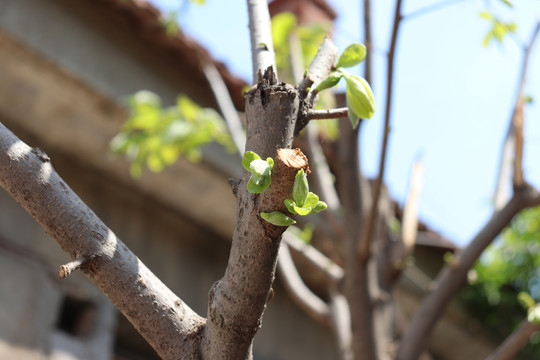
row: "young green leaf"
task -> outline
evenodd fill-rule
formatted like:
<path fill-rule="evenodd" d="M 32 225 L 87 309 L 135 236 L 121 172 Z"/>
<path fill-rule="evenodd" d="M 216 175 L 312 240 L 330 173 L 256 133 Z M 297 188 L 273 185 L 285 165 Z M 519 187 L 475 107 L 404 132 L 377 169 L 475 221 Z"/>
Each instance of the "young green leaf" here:
<path fill-rule="evenodd" d="M 303 169 L 300 169 L 295 177 L 295 180 L 293 188 L 293 197 L 298 207 L 303 207 L 307 198 L 309 191 L 309 187 L 307 179 L 307 175 L 305 174 Z"/>
<path fill-rule="evenodd" d="M 253 173 L 252 176 L 248 182 L 248 192 L 255 194 L 258 194 L 263 192 L 267 189 L 271 182 L 271 180 L 270 176 L 264 176 L 259 179 L 258 180 L 258 184 L 253 178 Z"/>
<path fill-rule="evenodd" d="M 263 219 L 272 224 L 278 226 L 288 226 L 296 223 L 297 222 L 293 219 L 280 212 L 276 211 L 270 213 L 262 212 L 260 214 Z"/>
<path fill-rule="evenodd" d="M 314 208 L 312 209 L 311 213 L 316 214 L 324 210 L 328 207 L 326 203 L 322 201 L 318 201 L 318 202 Z"/>
<path fill-rule="evenodd" d="M 299 215 L 304 216 L 310 214 L 312 209 L 310 208 L 312 207 L 302 207 L 294 206 L 294 212 L 298 214 Z"/>
<path fill-rule="evenodd" d="M 250 165 L 252 161 L 260 159 L 260 157 L 255 153 L 251 151 L 246 151 L 248 152 L 245 152 L 242 162 L 242 164 L 245 169 L 250 172 L 252 171 L 250 167 Z"/>
<path fill-rule="evenodd" d="M 327 77 L 319 83 L 319 84 L 314 91 L 319 92 L 332 87 L 334 86 L 339 82 L 343 75 L 342 73 L 338 71 L 334 71 Z"/>
<path fill-rule="evenodd" d="M 336 67 L 345 67 L 345 68 L 354 66 L 358 64 L 365 59 L 367 51 L 365 46 L 361 44 L 352 44 L 346 48 L 338 60 Z"/>
<path fill-rule="evenodd" d="M 256 174 L 262 177 L 263 176 L 269 176 L 271 170 L 270 166 L 268 162 L 261 159 L 256 159 L 251 162 L 249 166 L 251 170 L 252 176 Z"/>
<path fill-rule="evenodd" d="M 319 201 L 319 197 L 315 194 L 313 192 L 309 192 L 306 200 L 304 206 L 304 208 L 311 207 L 309 208 L 314 208 L 317 204 Z"/>
<path fill-rule="evenodd" d="M 345 78 L 347 82 L 346 97 L 349 110 L 349 114 L 351 114 L 358 118 L 365 118 L 363 119 L 371 118 L 375 110 L 375 103 L 372 91 L 366 80 L 358 76 L 348 74 L 344 74 Z M 358 124 L 353 122 L 353 128 Z"/>
<path fill-rule="evenodd" d="M 290 213 L 295 214 L 297 214 L 294 208 L 296 205 L 296 203 L 294 201 L 289 199 L 285 199 L 284 202 L 285 205 Z"/>

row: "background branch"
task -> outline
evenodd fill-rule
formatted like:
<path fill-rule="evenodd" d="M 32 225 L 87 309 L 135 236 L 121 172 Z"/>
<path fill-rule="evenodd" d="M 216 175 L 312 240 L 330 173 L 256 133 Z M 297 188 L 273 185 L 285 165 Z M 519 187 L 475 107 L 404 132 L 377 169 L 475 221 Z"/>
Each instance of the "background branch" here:
<path fill-rule="evenodd" d="M 394 19 L 388 55 L 387 71 L 386 98 L 383 133 L 378 174 L 374 184 L 373 197 L 370 210 L 364 226 L 361 239 L 359 243 L 358 252 L 361 257 L 365 258 L 369 257 L 369 247 L 375 224 L 378 210 L 378 203 L 383 181 L 387 154 L 388 140 L 390 129 L 391 109 L 393 97 L 394 66 L 397 43 L 401 20 L 402 20 L 401 10 L 402 0 L 397 0 L 395 10 Z"/>
<path fill-rule="evenodd" d="M 278 265 L 278 270 L 282 277 L 283 283 L 291 297 L 302 309 L 314 319 L 325 325 L 329 325 L 330 317 L 330 310 L 327 304 L 311 291 L 305 284 L 301 278 L 295 266 L 288 247 L 285 243 L 282 243 L 280 249 Z"/>
<path fill-rule="evenodd" d="M 540 204 L 540 193 L 528 185 L 516 189 L 512 198 L 500 211 L 496 212 L 465 249 L 456 255 L 452 261 L 443 268 L 435 280 L 431 291 L 425 298 L 416 312 L 402 339 L 397 360 L 416 360 L 420 355 L 435 324 L 440 317 L 449 301 L 466 282 L 467 273 L 484 250 L 509 223 L 518 212 L 528 207 Z"/>
<path fill-rule="evenodd" d="M 497 348 L 492 354 L 488 356 L 485 360 L 509 360 L 513 359 L 518 353 L 528 342 L 530 338 L 536 331 L 540 330 L 540 323 L 532 323 L 525 319 L 513 333 L 501 344 Z"/>
<path fill-rule="evenodd" d="M 224 118 L 236 148 L 240 157 L 243 157 L 246 140 L 245 132 L 243 126 L 224 81 L 213 63 L 208 63 L 203 66 L 203 71 L 206 77 L 218 104 L 219 107 Z"/>
<path fill-rule="evenodd" d="M 512 165 L 514 163 L 514 175 L 518 179 L 514 178 L 514 182 L 523 182 L 521 152 L 523 147 L 522 143 L 523 139 L 522 130 L 520 135 L 516 133 L 516 124 L 523 126 L 523 121 L 524 91 L 528 72 L 530 55 L 540 30 L 540 21 L 538 21 L 534 29 L 528 44 L 524 47 L 519 80 L 518 87 L 511 118 L 509 123 L 502 150 L 496 188 L 493 198 L 495 211 L 501 209 L 508 200 L 509 196 Z M 517 142 L 516 135 L 520 137 L 518 144 Z"/>

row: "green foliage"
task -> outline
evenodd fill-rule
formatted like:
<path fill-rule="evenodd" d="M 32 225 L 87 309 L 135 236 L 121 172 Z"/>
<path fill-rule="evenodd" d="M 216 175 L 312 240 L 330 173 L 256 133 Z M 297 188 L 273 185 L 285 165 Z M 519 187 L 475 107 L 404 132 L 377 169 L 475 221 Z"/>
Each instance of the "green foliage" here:
<path fill-rule="evenodd" d="M 274 163 L 273 158 L 267 158 L 266 161 L 261 159 L 257 154 L 251 151 L 247 151 L 244 155 L 242 162 L 243 168 L 252 174 L 248 183 L 248 192 L 257 194 L 261 193 L 267 189 L 271 182 L 271 171 L 273 167 Z"/>
<path fill-rule="evenodd" d="M 540 312 L 537 304 L 540 300 L 540 206 L 522 211 L 512 222 L 510 226 L 504 231 L 501 238 L 487 249 L 480 261 L 475 265 L 476 281 L 462 292 L 461 297 L 465 306 L 473 316 L 477 318 L 500 340 L 505 338 L 527 315 L 530 321 L 538 321 Z M 523 349 L 522 353 L 528 358 L 540 358 L 540 337 L 533 337 L 530 344 Z"/>
<path fill-rule="evenodd" d="M 375 110 L 375 103 L 372 91 L 367 81 L 361 77 L 344 73 L 347 84 L 346 95 L 347 103 L 349 110 L 349 117 L 354 128 L 357 126 L 360 118 L 368 119 L 372 117 Z"/>
<path fill-rule="evenodd" d="M 212 109 L 201 107 L 185 96 L 179 96 L 175 106 L 163 108 L 159 96 L 149 91 L 140 91 L 128 98 L 128 105 L 130 114 L 127 120 L 122 126 L 120 133 L 111 140 L 110 147 L 114 153 L 127 155 L 132 162 L 130 171 L 133 177 L 137 177 L 141 175 L 144 164 L 153 172 L 163 171 L 164 167 L 173 164 L 182 155 L 194 162 L 199 161 L 201 157 L 201 147 L 210 142 L 215 141 L 222 144 L 232 151 L 234 148 L 223 121 L 220 115 Z"/>
<path fill-rule="evenodd" d="M 509 33 L 515 33 L 517 26 L 514 22 L 505 22 L 499 19 L 490 12 L 488 11 L 483 11 L 478 15 L 483 19 L 489 21 L 491 25 L 491 28 L 485 36 L 483 40 L 483 46 L 488 46 L 492 40 L 496 40 L 501 45 L 505 36 Z M 509 4 L 511 7 L 511 3 L 504 1 L 504 2 Z"/>
<path fill-rule="evenodd" d="M 346 48 L 339 58 L 336 66 L 337 68 L 341 67 L 345 68 L 352 67 L 361 63 L 365 59 L 367 52 L 366 47 L 361 44 L 352 44 Z"/>
<path fill-rule="evenodd" d="M 327 204 L 319 200 L 319 197 L 315 194 L 309 191 L 309 186 L 306 175 L 303 169 L 300 169 L 297 173 L 293 187 L 293 196 L 294 200 L 289 199 L 285 199 L 284 203 L 288 210 L 291 214 L 304 216 L 312 213 L 315 214 L 326 209 L 327 208 Z M 275 225 L 284 226 L 288 226 L 286 225 L 275 224 L 278 220 L 282 223 L 288 222 L 289 217 L 279 212 L 273 212 L 272 222 L 266 219 L 271 217 L 268 215 L 261 215 L 264 219 Z M 276 214 L 281 214 L 281 217 Z"/>
<path fill-rule="evenodd" d="M 260 214 L 263 219 L 272 224 L 278 226 L 288 226 L 296 223 L 297 222 L 293 219 L 280 212 L 276 211 L 270 213 L 262 212 Z"/>
<path fill-rule="evenodd" d="M 372 117 L 375 110 L 375 103 L 373 93 L 369 84 L 364 78 L 349 73 L 344 70 L 345 67 L 351 67 L 356 65 L 365 59 L 366 53 L 366 49 L 364 45 L 360 44 L 353 44 L 346 48 L 339 58 L 336 66 L 336 70 L 334 71 L 318 85 L 315 91 L 319 92 L 337 85 L 341 78 L 345 78 L 346 82 L 346 98 L 349 111 L 349 117 L 354 129 L 358 124 L 359 120 L 363 118 L 367 119 Z"/>
<path fill-rule="evenodd" d="M 311 213 L 315 214 L 327 208 L 327 204 L 319 200 L 319 197 L 315 194 L 309 191 L 309 186 L 306 173 L 302 169 L 297 172 L 293 188 L 293 196 L 294 200 L 286 199 L 284 203 L 290 213 L 304 216 Z"/>

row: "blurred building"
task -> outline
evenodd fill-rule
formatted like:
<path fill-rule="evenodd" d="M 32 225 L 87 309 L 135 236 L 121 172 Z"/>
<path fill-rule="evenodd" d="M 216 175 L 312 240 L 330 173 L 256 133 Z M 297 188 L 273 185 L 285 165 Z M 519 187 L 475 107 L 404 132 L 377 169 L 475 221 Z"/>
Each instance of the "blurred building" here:
<path fill-rule="evenodd" d="M 120 99 L 144 88 L 160 94 L 166 104 L 172 104 L 180 92 L 202 105 L 216 108 L 215 100 L 200 65 L 212 61 L 219 70 L 238 110 L 243 108 L 242 87 L 246 84 L 212 59 L 207 51 L 183 34 L 168 36 L 162 25 L 161 15 L 155 8 L 139 0 L 2 0 L 0 4 L 0 121 L 31 146 L 41 148 L 51 157 L 53 166 L 69 185 L 158 277 L 201 315 L 206 315 L 208 289 L 222 276 L 226 265 L 236 212 L 236 202 L 227 183 L 228 177 L 240 175 L 240 163 L 219 148 L 208 146 L 202 163 L 194 164 L 182 159 L 175 165 L 158 174 L 145 172 L 139 180 L 130 178 L 128 162 L 109 153 L 109 143 L 127 116 Z M 70 260 L 59 247 L 5 191 L 0 190 L 0 359 L 152 359 L 157 357 L 144 341 L 93 284 L 78 271 L 62 281 L 57 279 L 56 268 Z M 290 300 L 277 282 L 275 296 L 266 312 L 264 324 L 255 342 L 255 358 L 260 359 L 332 359 L 337 356 L 331 332 L 308 317 Z M 440 267 L 445 247 L 427 240 L 416 249 L 423 254 L 417 264 L 425 269 L 410 275 L 401 290 L 404 317 L 409 317 L 432 274 L 423 270 Z M 448 334 L 457 334 L 455 339 L 468 339 L 468 354 L 485 347 L 481 341 L 472 342 L 460 318 L 453 317 L 439 325 L 432 347 L 443 352 L 445 344 L 454 351 L 446 359 L 480 358 L 475 356 L 461 356 L 454 342 L 448 342 Z M 297 7 L 308 16 L 336 17 L 324 1 L 313 1 L 313 8 Z M 290 6 L 294 1 L 275 1 L 274 9 Z"/>

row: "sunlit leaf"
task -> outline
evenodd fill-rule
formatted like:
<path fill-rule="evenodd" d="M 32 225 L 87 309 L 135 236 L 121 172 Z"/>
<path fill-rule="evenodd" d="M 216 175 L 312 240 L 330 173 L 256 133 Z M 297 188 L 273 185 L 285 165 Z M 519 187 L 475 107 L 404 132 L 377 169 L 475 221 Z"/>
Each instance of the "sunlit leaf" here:
<path fill-rule="evenodd" d="M 303 169 L 300 169 L 295 177 L 293 189 L 293 197 L 298 207 L 303 207 L 307 198 L 309 191 L 309 187 L 307 179 L 307 175 L 305 174 Z"/>
<path fill-rule="evenodd" d="M 357 126 L 359 118 L 367 119 L 372 117 L 375 110 L 375 100 L 371 89 L 366 80 L 358 76 L 345 73 L 344 75 L 347 83 L 346 96 L 347 102 L 349 109 L 349 114 L 353 116 L 351 119 L 354 128 Z"/>
<path fill-rule="evenodd" d="M 242 162 L 243 168 L 250 172 L 251 172 L 251 168 L 250 166 L 252 161 L 260 159 L 260 156 L 255 153 L 251 151 L 246 151 L 248 152 L 245 152 Z"/>
<path fill-rule="evenodd" d="M 312 212 L 314 214 L 316 214 L 328 208 L 328 206 L 325 202 L 321 201 L 317 201 L 319 202 L 313 207 Z"/>
<path fill-rule="evenodd" d="M 336 67 L 344 67 L 346 68 L 354 66 L 358 64 L 364 60 L 367 52 L 366 47 L 362 44 L 352 44 L 346 48 L 338 60 Z"/>
<path fill-rule="evenodd" d="M 276 211 L 270 213 L 262 212 L 260 213 L 261 217 L 268 222 L 274 225 L 281 226 L 288 226 L 296 223 L 297 222 L 293 219 L 280 212 Z"/>
<path fill-rule="evenodd" d="M 296 214 L 295 208 L 296 204 L 293 200 L 287 199 L 286 200 L 285 198 L 284 203 L 290 213 L 295 214 Z"/>
<path fill-rule="evenodd" d="M 319 92 L 332 87 L 336 85 L 340 80 L 343 76 L 341 72 L 335 71 L 334 71 L 327 77 L 316 87 L 315 91 Z"/>

